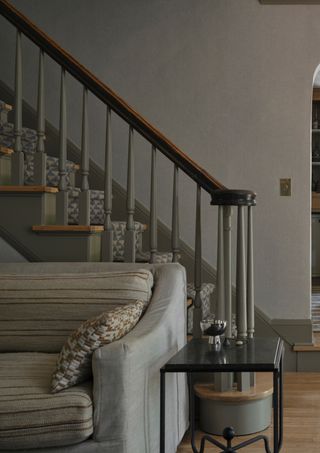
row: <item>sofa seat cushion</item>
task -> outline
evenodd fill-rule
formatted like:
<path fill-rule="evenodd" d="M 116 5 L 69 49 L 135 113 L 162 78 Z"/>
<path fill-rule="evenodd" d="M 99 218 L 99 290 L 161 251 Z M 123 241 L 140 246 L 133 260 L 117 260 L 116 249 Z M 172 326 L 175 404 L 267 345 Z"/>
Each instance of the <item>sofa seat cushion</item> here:
<path fill-rule="evenodd" d="M 65 446 L 79 443 L 90 437 L 93 432 L 93 414 L 90 381 L 54 395 L 50 391 L 51 377 L 57 361 L 57 354 L 35 353 L 1 353 L 0 358 L 0 450 L 31 449 L 37 448 Z"/>

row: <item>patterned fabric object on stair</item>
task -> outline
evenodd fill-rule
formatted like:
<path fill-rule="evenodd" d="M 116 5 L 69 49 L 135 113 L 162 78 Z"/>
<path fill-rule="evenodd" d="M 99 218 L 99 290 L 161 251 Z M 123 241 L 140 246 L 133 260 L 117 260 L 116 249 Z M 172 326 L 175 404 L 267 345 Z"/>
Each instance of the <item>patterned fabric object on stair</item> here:
<path fill-rule="evenodd" d="M 153 259 L 153 263 L 156 264 L 160 264 L 171 263 L 173 259 L 173 253 L 171 252 L 156 252 L 154 255 Z M 150 252 L 142 252 L 140 249 L 137 253 L 136 257 L 136 261 L 139 262 L 150 262 L 150 258 L 151 254 Z"/>
<path fill-rule="evenodd" d="M 59 159 L 51 156 L 47 156 L 46 174 L 47 178 L 47 186 L 58 187 L 59 183 Z M 26 154 L 24 163 L 25 165 L 25 173 L 24 171 L 25 183 L 27 185 L 31 185 L 35 184 L 34 177 L 34 154 Z M 72 188 L 74 184 L 73 177 L 76 170 L 76 167 L 74 163 L 70 161 L 66 161 L 66 170 L 67 172 L 66 177 L 67 187 Z"/>
<path fill-rule="evenodd" d="M 90 223 L 93 225 L 104 225 L 104 192 L 97 190 L 91 190 L 90 207 Z M 113 257 L 115 261 L 123 261 L 124 257 L 124 246 L 126 226 L 126 222 L 122 221 L 113 222 Z M 79 201 L 80 189 L 76 188 L 69 192 L 68 217 L 68 224 L 79 224 Z M 136 235 L 136 254 L 142 253 L 142 233 L 146 230 L 146 226 L 136 221 L 134 224 Z"/>
<path fill-rule="evenodd" d="M 214 290 L 215 285 L 211 283 L 203 283 L 201 287 L 200 297 L 202 304 L 202 316 L 203 318 L 207 317 L 211 310 L 210 297 Z M 194 306 L 192 305 L 188 310 L 188 317 L 187 330 L 188 334 L 192 334 L 193 326 L 193 316 Z M 194 283 L 187 283 L 187 297 L 194 302 L 196 293 L 195 290 Z"/>
<path fill-rule="evenodd" d="M 115 261 L 124 261 L 124 247 L 126 226 L 126 222 L 122 221 L 113 222 L 113 256 Z M 134 222 L 136 246 L 136 250 L 137 260 L 138 262 L 138 256 L 144 255 L 144 252 L 142 252 L 142 233 L 147 229 L 146 225 L 142 224 L 139 222 Z"/>
<path fill-rule="evenodd" d="M 14 149 L 14 141 L 15 143 L 14 137 L 5 135 L 4 134 L 0 134 L 0 144 L 5 147 L 9 148 Z M 27 153 L 34 153 L 36 150 L 36 142 L 34 142 L 22 139 L 22 147 L 24 152 Z"/>
<path fill-rule="evenodd" d="M 97 190 L 90 190 L 90 223 L 93 225 L 104 225 L 104 192 Z M 79 196 L 81 192 L 79 188 L 75 188 L 69 192 L 68 215 L 68 224 L 79 224 Z"/>
<path fill-rule="evenodd" d="M 24 152 L 35 152 L 36 148 L 37 138 L 37 134 L 35 130 L 28 128 L 22 128 L 22 146 Z M 0 123 L 0 142 L 5 146 L 10 148 L 14 148 L 14 125 L 11 123 Z"/>

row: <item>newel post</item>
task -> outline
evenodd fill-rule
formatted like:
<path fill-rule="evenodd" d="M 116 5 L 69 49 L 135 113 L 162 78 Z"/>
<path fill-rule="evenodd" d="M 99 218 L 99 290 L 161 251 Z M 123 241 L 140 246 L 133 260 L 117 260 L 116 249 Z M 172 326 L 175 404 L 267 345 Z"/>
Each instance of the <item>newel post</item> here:
<path fill-rule="evenodd" d="M 246 190 L 225 190 L 216 190 L 212 195 L 211 204 L 218 206 L 218 232 L 216 298 L 216 318 L 225 320 L 227 324 L 225 335 L 226 340 L 230 340 L 232 336 L 232 262 L 236 262 L 236 276 L 235 321 L 237 329 L 237 340 L 244 341 L 248 338 L 252 338 L 254 333 L 254 298 L 253 271 L 254 267 L 253 260 L 253 233 L 252 208 L 256 203 L 256 193 Z M 229 373 L 215 374 L 215 387 L 217 391 L 230 391 L 233 387 L 234 377 Z M 236 256 L 232 257 L 231 248 L 231 221 L 232 207 L 237 207 L 237 233 Z M 251 376 L 246 373 L 237 373 L 236 379 L 239 390 L 249 390 Z"/>

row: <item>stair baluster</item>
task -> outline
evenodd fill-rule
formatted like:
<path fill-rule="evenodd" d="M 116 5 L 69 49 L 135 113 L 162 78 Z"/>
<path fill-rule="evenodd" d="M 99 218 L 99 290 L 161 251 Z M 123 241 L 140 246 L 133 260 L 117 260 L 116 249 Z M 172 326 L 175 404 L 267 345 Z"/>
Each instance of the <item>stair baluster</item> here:
<path fill-rule="evenodd" d="M 246 258 L 245 235 L 245 206 L 238 206 L 237 233 L 237 258 L 236 291 L 237 322 L 238 334 L 237 332 L 238 339 L 244 340 L 248 337 L 247 324 L 248 315 L 247 308 L 247 287 L 248 281 L 246 277 Z M 246 372 L 236 373 L 237 391 L 248 391 L 251 385 L 254 385 L 255 381 L 255 373 Z"/>
<path fill-rule="evenodd" d="M 237 257 L 236 261 L 237 265 L 236 278 L 236 297 L 237 315 L 237 319 L 238 339 L 247 339 L 247 311 L 246 288 L 245 245 L 245 231 L 244 206 L 238 206 L 237 233 Z"/>
<path fill-rule="evenodd" d="M 223 253 L 224 255 L 224 291 L 225 311 L 225 315 L 224 319 L 227 321 L 227 325 L 225 334 L 226 338 L 231 339 L 232 337 L 232 291 L 231 268 L 231 264 L 232 260 L 231 253 L 231 224 L 232 206 L 223 206 L 223 244 L 224 249 Z"/>
<path fill-rule="evenodd" d="M 193 338 L 201 338 L 201 333 L 200 322 L 202 319 L 202 302 L 201 297 L 202 275 L 202 250 L 201 227 L 201 187 L 197 184 L 196 207 L 196 215 L 195 238 L 195 260 L 194 273 L 195 291 L 195 295 L 193 317 Z"/>
<path fill-rule="evenodd" d="M 12 172 L 11 179 L 13 185 L 24 185 L 24 155 L 22 149 L 22 52 L 21 45 L 22 37 L 21 32 L 17 29 L 16 40 L 15 79 L 15 105 L 14 128 L 14 138 L 15 136 L 14 152 L 12 156 Z"/>
<path fill-rule="evenodd" d="M 225 318 L 224 292 L 224 243 L 223 220 L 223 215 L 224 211 L 223 206 L 218 206 L 218 221 L 217 244 L 217 265 L 216 288 L 216 296 L 215 300 L 216 306 L 216 318 L 224 320 Z"/>
<path fill-rule="evenodd" d="M 153 263 L 157 252 L 157 182 L 156 159 L 156 148 L 152 145 L 151 169 L 151 183 L 150 206 L 150 262 Z"/>
<path fill-rule="evenodd" d="M 60 112 L 59 135 L 59 174 L 60 178 L 59 183 L 59 191 L 57 195 L 57 207 L 56 218 L 57 224 L 64 225 L 68 225 L 68 193 L 67 189 L 66 176 L 67 172 L 66 169 L 67 147 L 67 122 L 66 99 L 66 81 L 65 83 L 66 76 L 65 69 L 61 68 L 61 80 L 60 103 Z"/>
<path fill-rule="evenodd" d="M 89 173 L 89 157 L 88 134 L 88 90 L 84 86 L 83 91 L 83 99 L 82 122 L 81 151 L 81 191 L 79 199 L 79 225 L 90 225 L 90 198 L 89 179 L 88 181 Z"/>
<path fill-rule="evenodd" d="M 112 90 L 78 62 L 6 1 L 0 0 L 0 14 L 17 27 L 15 77 L 15 116 L 14 133 L 15 143 L 12 158 L 12 183 L 18 185 L 24 184 L 24 157 L 22 147 L 22 57 L 21 45 L 22 33 L 40 47 L 38 94 L 38 140 L 35 166 L 36 183 L 46 184 L 45 165 L 46 157 L 44 143 L 45 136 L 44 101 L 44 53 L 48 55 L 61 66 L 60 123 L 59 178 L 59 192 L 57 196 L 56 222 L 61 225 L 60 231 L 70 230 L 62 227 L 68 224 L 68 193 L 66 160 L 67 154 L 67 131 L 66 88 L 65 84 L 66 70 L 84 87 L 83 102 L 83 117 L 81 171 L 80 222 L 85 224 L 73 229 L 80 231 L 99 231 L 95 226 L 87 227 L 90 223 L 89 170 L 87 104 L 88 90 L 107 106 L 107 134 L 105 164 L 106 170 L 104 211 L 105 217 L 103 238 L 104 242 L 102 257 L 108 261 L 112 261 L 112 240 L 113 232 L 111 219 L 112 203 L 111 135 L 111 109 L 129 125 L 128 165 L 127 174 L 127 214 L 124 261 L 134 263 L 136 249 L 134 216 L 135 212 L 133 129 L 152 145 L 150 217 L 151 232 L 150 237 L 150 260 L 154 262 L 157 254 L 156 152 L 160 152 L 174 164 L 172 215 L 172 228 L 171 245 L 174 263 L 179 260 L 179 202 L 178 177 L 180 169 L 197 184 L 195 279 L 196 294 L 194 335 L 199 336 L 199 322 L 201 310 L 200 294 L 201 286 L 201 188 L 212 196 L 211 204 L 219 206 L 217 266 L 216 314 L 218 318 L 227 320 L 226 337 L 231 338 L 231 206 L 238 206 L 237 263 L 237 323 L 239 340 L 254 336 L 253 240 L 252 235 L 252 207 L 256 204 L 254 192 L 246 190 L 230 190 L 210 175 L 144 118 L 136 112 Z M 245 233 L 244 210 L 248 206 L 247 255 L 247 268 L 245 256 Z M 215 380 L 220 390 L 229 388 L 231 380 L 222 378 L 219 382 Z M 40 191 L 55 193 L 55 189 L 38 187 Z M 54 209 L 48 213 L 48 222 L 53 221 Z M 244 387 L 248 381 L 245 377 L 239 376 Z M 0 119 L 6 118 L 6 112 Z"/>
<path fill-rule="evenodd" d="M 217 265 L 216 292 L 216 319 L 227 320 L 226 338 L 231 338 L 231 251 L 231 207 L 227 205 L 218 205 L 218 212 Z M 233 387 L 233 373 L 214 373 L 214 381 L 215 389 L 220 392 L 231 391 Z"/>
<path fill-rule="evenodd" d="M 134 161 L 133 138 L 133 129 L 130 125 L 129 130 L 128 155 L 127 184 L 127 220 L 125 238 L 125 245 L 124 258 L 125 262 L 135 262 L 135 232 L 134 221 L 135 203 L 134 180 Z"/>
<path fill-rule="evenodd" d="M 172 212 L 172 226 L 171 243 L 173 256 L 172 261 L 177 262 L 179 261 L 180 251 L 179 247 L 180 243 L 179 234 L 179 184 L 178 179 L 179 173 L 179 169 L 177 165 L 174 166 L 173 189 Z"/>
<path fill-rule="evenodd" d="M 46 186 L 46 166 L 47 156 L 45 152 L 45 121 L 44 82 L 44 53 L 41 49 L 39 52 L 39 62 L 38 85 L 37 110 L 37 145 L 36 152 L 34 158 L 34 180 L 35 184 L 42 185 Z"/>
<path fill-rule="evenodd" d="M 111 109 L 107 106 L 106 117 L 106 133 L 105 156 L 105 170 L 104 193 L 104 211 L 105 215 L 104 224 L 104 232 L 102 236 L 102 261 L 113 262 L 113 228 L 111 219 L 112 209 L 112 147 L 111 124 Z"/>
<path fill-rule="evenodd" d="M 248 206 L 247 243 L 247 310 L 248 336 L 249 338 L 253 338 L 254 334 L 254 279 L 253 256 L 253 213 L 252 206 Z"/>

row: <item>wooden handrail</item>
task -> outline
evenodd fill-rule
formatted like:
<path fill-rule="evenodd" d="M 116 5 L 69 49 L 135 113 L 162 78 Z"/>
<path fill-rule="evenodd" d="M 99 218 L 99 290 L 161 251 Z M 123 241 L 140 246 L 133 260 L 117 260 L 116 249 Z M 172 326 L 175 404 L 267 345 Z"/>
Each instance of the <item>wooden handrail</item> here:
<path fill-rule="evenodd" d="M 168 158 L 205 190 L 212 195 L 217 190 L 226 189 L 224 185 L 219 182 L 170 141 L 144 118 L 139 114 L 105 84 L 96 77 L 86 68 L 82 65 L 71 55 L 63 49 L 53 40 L 6 0 L 0 0 L 0 14 L 3 16 L 61 66 L 103 102 L 107 105 L 129 124 L 133 128 L 137 131 L 148 141 Z"/>

